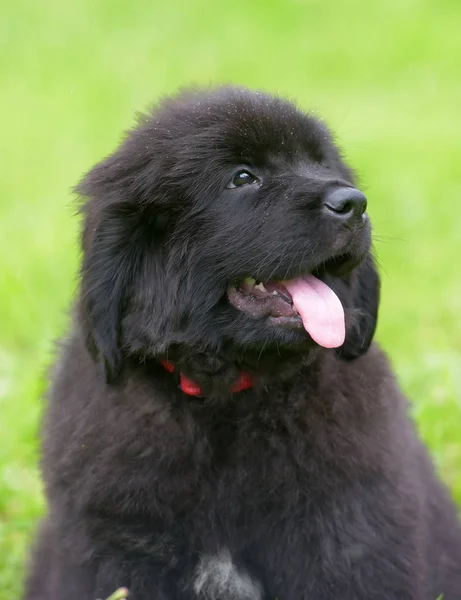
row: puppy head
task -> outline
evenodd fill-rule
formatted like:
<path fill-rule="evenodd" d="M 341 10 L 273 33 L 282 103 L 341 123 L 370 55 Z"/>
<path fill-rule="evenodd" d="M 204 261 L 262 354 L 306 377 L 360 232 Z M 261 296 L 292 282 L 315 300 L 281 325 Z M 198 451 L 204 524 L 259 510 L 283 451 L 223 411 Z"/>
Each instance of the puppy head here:
<path fill-rule="evenodd" d="M 164 102 L 151 116 L 144 117 L 115 153 L 91 170 L 76 190 L 87 199 L 84 215 L 81 315 L 91 349 L 104 362 L 108 379 L 117 374 L 126 355 L 158 356 L 172 348 L 240 354 L 273 349 L 307 352 L 319 345 L 335 349 L 344 360 L 358 357 L 368 349 L 375 331 L 380 285 L 370 252 L 370 228 L 364 195 L 354 188 L 353 174 L 344 163 L 325 126 L 286 101 L 241 89 L 221 88 L 211 92 L 189 92 Z"/>

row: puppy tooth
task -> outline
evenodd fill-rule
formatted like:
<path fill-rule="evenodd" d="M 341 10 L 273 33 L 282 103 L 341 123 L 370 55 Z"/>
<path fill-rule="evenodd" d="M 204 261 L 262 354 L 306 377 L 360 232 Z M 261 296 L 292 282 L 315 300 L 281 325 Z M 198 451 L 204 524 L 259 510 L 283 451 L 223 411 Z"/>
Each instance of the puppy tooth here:
<path fill-rule="evenodd" d="M 244 283 L 250 285 L 254 285 L 256 282 L 257 281 L 253 278 L 249 277 L 244 280 Z"/>
<path fill-rule="evenodd" d="M 267 291 L 263 283 L 262 282 L 257 285 L 254 285 L 254 289 L 256 289 L 260 291 L 261 292 L 267 292 Z"/>
<path fill-rule="evenodd" d="M 277 296 L 280 294 L 275 290 L 270 293 L 272 294 L 270 295 Z"/>

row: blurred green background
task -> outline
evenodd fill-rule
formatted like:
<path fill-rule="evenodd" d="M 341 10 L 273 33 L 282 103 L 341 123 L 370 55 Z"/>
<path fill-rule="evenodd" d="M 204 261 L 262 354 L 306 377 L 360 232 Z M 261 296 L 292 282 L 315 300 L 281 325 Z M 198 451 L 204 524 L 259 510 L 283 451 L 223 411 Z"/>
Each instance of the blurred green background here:
<path fill-rule="evenodd" d="M 76 235 L 78 225 L 70 189 L 84 171 L 114 148 L 123 133 L 134 121 L 134 113 L 185 84 L 237 83 L 285 95 L 326 118 L 362 179 L 375 229 L 375 244 L 382 268 L 383 297 L 378 338 L 391 357 L 400 381 L 413 402 L 414 416 L 443 476 L 461 504 L 461 302 L 461 204 L 461 76 L 461 5 L 458 0 L 309 1 L 271 0 L 198 1 L 96 0 L 20 0 L 2 4 L 0 28 L 1 126 L 0 149 L 0 600 L 19 598 L 25 551 L 36 521 L 44 508 L 37 468 L 37 429 L 45 386 L 45 370 L 52 357 L 53 341 L 66 327 L 68 305 L 75 287 L 78 258 Z"/>

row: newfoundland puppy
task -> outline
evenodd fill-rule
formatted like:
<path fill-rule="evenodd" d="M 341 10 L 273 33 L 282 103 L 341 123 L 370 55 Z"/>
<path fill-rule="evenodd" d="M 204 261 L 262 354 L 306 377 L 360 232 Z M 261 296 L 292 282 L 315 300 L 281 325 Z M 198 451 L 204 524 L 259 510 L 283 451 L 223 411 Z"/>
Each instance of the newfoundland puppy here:
<path fill-rule="evenodd" d="M 71 331 L 60 351 L 44 425 L 43 466 L 49 512 L 40 529 L 24 598 L 28 600 L 97 600 L 125 585 L 133 600 L 404 600 L 461 599 L 461 530 L 454 505 L 440 482 L 407 414 L 408 407 L 382 351 L 372 343 L 378 313 L 379 279 L 370 250 L 371 234 L 366 201 L 324 124 L 282 99 L 227 86 L 213 91 L 188 91 L 165 101 L 130 133 L 117 151 L 90 171 L 77 189 L 84 198 L 81 286 Z"/>

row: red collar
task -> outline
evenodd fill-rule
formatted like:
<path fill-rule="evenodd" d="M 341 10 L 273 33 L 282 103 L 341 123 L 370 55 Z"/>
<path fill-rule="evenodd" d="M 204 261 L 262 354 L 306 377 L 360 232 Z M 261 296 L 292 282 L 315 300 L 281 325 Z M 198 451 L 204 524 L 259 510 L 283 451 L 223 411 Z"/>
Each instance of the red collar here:
<path fill-rule="evenodd" d="M 201 387 L 196 383 L 186 377 L 180 372 L 179 381 L 180 389 L 186 394 L 193 396 L 201 396 L 203 395 Z M 253 381 L 250 375 L 242 372 L 239 378 L 232 388 L 233 393 L 239 392 L 252 387 L 253 385 Z M 170 373 L 173 373 L 175 368 L 171 362 L 162 360 L 161 363 Z"/>

